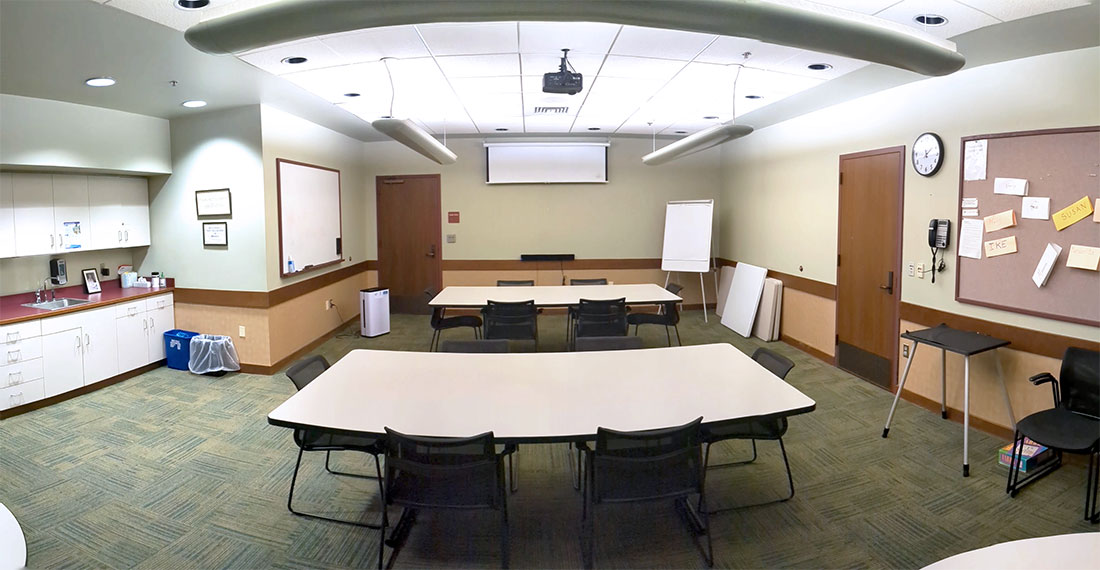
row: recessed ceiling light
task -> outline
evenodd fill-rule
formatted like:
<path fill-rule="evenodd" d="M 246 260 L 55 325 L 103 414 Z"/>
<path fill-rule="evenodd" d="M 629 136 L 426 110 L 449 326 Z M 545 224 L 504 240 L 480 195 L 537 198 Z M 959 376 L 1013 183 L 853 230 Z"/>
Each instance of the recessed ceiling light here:
<path fill-rule="evenodd" d="M 175 0 L 175 6 L 182 10 L 198 10 L 207 7 L 211 0 Z"/>
<path fill-rule="evenodd" d="M 598 131 L 602 129 L 599 127 L 588 127 L 587 130 L 592 131 Z"/>
<path fill-rule="evenodd" d="M 509 131 L 508 130 L 507 128 L 506 128 L 496 128 L 495 130 L 499 132 Z"/>
<path fill-rule="evenodd" d="M 914 21 L 924 26 L 929 26 L 936 27 L 945 25 L 949 21 L 945 17 L 935 14 L 922 14 L 914 17 Z"/>
<path fill-rule="evenodd" d="M 281 60 L 282 63 L 291 64 L 293 65 L 300 64 L 307 62 L 308 60 L 307 58 L 298 56 L 291 56 L 293 57 L 288 57 Z"/>
<path fill-rule="evenodd" d="M 358 97 L 362 94 L 354 92 L 349 92 L 351 93 L 345 93 L 344 96 L 346 97 L 353 98 Z"/>
<path fill-rule="evenodd" d="M 181 103 L 182 106 L 188 108 L 199 108 L 207 106 L 207 102 L 202 100 L 188 100 Z"/>
<path fill-rule="evenodd" d="M 96 77 L 87 79 L 85 82 L 86 85 L 94 87 L 103 87 L 112 86 L 116 84 L 116 80 L 110 77 L 103 76 L 105 77 Z"/>
<path fill-rule="evenodd" d="M 688 132 L 685 130 L 679 130 L 675 131 L 675 134 L 685 134 Z"/>
<path fill-rule="evenodd" d="M 748 99 L 760 99 L 763 97 L 759 95 L 746 95 L 745 98 Z"/>
<path fill-rule="evenodd" d="M 823 63 L 816 63 L 806 66 L 811 70 L 818 71 L 822 71 L 830 69 L 833 67 L 831 64 Z"/>
<path fill-rule="evenodd" d="M 703 119 L 708 120 L 713 120 L 718 119 L 718 116 L 715 116 L 712 115 L 708 116 L 704 116 Z"/>

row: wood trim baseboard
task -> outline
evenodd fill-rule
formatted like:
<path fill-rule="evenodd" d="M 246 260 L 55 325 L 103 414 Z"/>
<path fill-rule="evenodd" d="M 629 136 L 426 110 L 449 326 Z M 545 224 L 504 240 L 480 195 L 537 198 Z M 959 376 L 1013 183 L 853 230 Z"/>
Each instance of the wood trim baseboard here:
<path fill-rule="evenodd" d="M 1012 439 L 1013 432 L 1010 428 L 1004 427 L 971 415 L 970 422 L 971 427 L 1000 438 L 1007 442 Z M 932 412 L 939 414 L 941 410 L 940 402 L 906 390 L 902 390 L 901 398 Z M 948 405 L 947 410 L 947 419 L 959 424 L 963 423 L 963 412 Z"/>
<path fill-rule="evenodd" d="M 270 366 L 258 365 L 241 363 L 241 368 L 240 372 L 252 374 L 272 375 L 287 367 L 291 362 L 300 358 L 333 337 L 351 323 L 358 321 L 360 315 L 357 315 L 337 326 L 313 341 Z"/>
<path fill-rule="evenodd" d="M 935 309 L 902 302 L 900 319 L 929 326 L 933 326 L 942 323 L 957 329 L 974 331 L 1010 341 L 1008 348 L 1058 359 L 1061 359 L 1067 347 L 1077 347 L 1092 350 L 1100 350 L 1100 342 L 1093 341 L 1027 329 L 1006 324 L 991 322 L 967 316 L 950 313 Z"/>
<path fill-rule="evenodd" d="M 820 350 L 798 340 L 781 333 L 780 338 L 781 341 L 814 357 L 831 366 L 835 366 L 835 358 L 832 356 Z"/>
<path fill-rule="evenodd" d="M 5 410 L 0 412 L 0 420 L 5 419 L 42 408 L 80 396 L 123 381 L 165 365 L 166 358 L 98 382 L 47 398 Z"/>
<path fill-rule="evenodd" d="M 611 270 L 634 269 L 661 269 L 661 258 L 637 258 L 635 259 L 577 259 L 570 261 L 533 261 L 511 260 L 441 260 L 441 267 L 442 271 L 500 271 L 545 270 L 580 270 L 603 269 Z"/>
<path fill-rule="evenodd" d="M 768 268 L 767 276 L 782 281 L 785 288 L 791 288 L 803 292 L 831 300 L 836 300 L 836 285 L 814 280 L 799 276 L 780 272 Z M 737 262 L 726 258 L 717 258 L 717 263 L 719 267 L 726 266 L 735 267 Z"/>
<path fill-rule="evenodd" d="M 363 272 L 377 270 L 377 260 L 367 260 L 266 292 L 254 291 L 237 291 L 206 289 L 178 288 L 174 289 L 176 303 L 245 308 L 268 308 L 288 301 Z"/>

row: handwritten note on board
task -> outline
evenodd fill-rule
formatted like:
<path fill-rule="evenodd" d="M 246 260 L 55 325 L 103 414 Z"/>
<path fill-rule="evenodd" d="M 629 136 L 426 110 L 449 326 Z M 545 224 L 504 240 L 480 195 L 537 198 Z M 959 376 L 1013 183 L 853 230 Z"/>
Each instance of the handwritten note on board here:
<path fill-rule="evenodd" d="M 1033 274 L 1032 279 L 1036 286 L 1042 288 L 1047 282 L 1051 272 L 1062 250 L 1059 245 L 1052 243 L 1048 243 L 1044 252 Z"/>
<path fill-rule="evenodd" d="M 1100 198 L 1097 198 L 1095 204 L 1096 204 L 1094 209 L 1093 220 L 1095 222 L 1100 222 Z"/>
<path fill-rule="evenodd" d="M 1026 179 L 1008 178 L 1002 178 L 998 177 L 994 179 L 994 194 L 999 194 L 1023 196 L 1027 196 L 1028 182 Z"/>
<path fill-rule="evenodd" d="M 965 142 L 964 151 L 964 180 L 969 181 L 986 179 L 987 160 L 987 152 L 988 140 L 974 140 Z"/>
<path fill-rule="evenodd" d="M 1009 236 L 1004 238 L 985 242 L 985 254 L 987 258 L 997 257 L 1001 255 L 1012 254 L 1017 252 L 1016 236 Z"/>
<path fill-rule="evenodd" d="M 1092 203 L 1087 195 L 1076 202 L 1065 208 L 1055 213 L 1052 218 L 1055 226 L 1059 232 L 1077 222 L 1086 218 L 1093 213 Z"/>
<path fill-rule="evenodd" d="M 959 239 L 958 256 L 976 259 L 981 259 L 983 228 L 983 221 L 979 219 L 963 219 L 961 222 L 961 228 L 959 234 Z"/>
<path fill-rule="evenodd" d="M 1080 245 L 1071 245 L 1067 262 L 1067 267 L 1097 271 L 1100 266 L 1100 247 L 1095 247 Z"/>
<path fill-rule="evenodd" d="M 1045 220 L 1049 219 L 1049 211 L 1050 197 L 1023 197 L 1021 207 L 1021 217 L 1025 219 L 1032 219 Z"/>
<path fill-rule="evenodd" d="M 985 232 L 991 232 L 1006 228 L 1011 227 L 1016 225 L 1016 219 L 1014 210 L 1008 210 L 984 218 L 985 228 Z"/>
<path fill-rule="evenodd" d="M 975 197 L 971 197 L 962 199 L 961 208 L 968 209 L 973 209 L 978 208 L 978 199 Z"/>

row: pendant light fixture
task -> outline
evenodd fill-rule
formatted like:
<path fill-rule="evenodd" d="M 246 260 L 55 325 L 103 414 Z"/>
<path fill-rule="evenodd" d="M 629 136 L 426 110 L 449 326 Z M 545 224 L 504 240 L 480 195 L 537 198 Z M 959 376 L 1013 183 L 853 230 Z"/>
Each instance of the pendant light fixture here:
<path fill-rule="evenodd" d="M 399 119 L 393 118 L 393 108 L 395 96 L 395 86 L 389 66 L 389 58 L 383 58 L 391 86 L 391 98 L 389 116 L 371 121 L 371 126 L 392 139 L 437 163 L 443 165 L 454 164 L 457 159 L 457 155 L 436 139 L 429 133 L 408 119 Z"/>

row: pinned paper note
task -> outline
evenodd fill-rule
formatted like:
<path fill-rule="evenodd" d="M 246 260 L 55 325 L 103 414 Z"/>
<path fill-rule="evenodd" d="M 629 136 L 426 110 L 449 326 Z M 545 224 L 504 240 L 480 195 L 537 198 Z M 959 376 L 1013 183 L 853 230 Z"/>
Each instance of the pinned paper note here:
<path fill-rule="evenodd" d="M 1011 227 L 1016 225 L 1016 219 L 1014 210 L 1008 210 L 984 218 L 985 232 L 991 232 L 1006 228 Z"/>
<path fill-rule="evenodd" d="M 1069 267 L 1097 271 L 1100 266 L 1100 247 L 1095 247 L 1080 245 L 1071 245 L 1070 248 L 1066 266 Z"/>
<path fill-rule="evenodd" d="M 985 242 L 985 254 L 987 258 L 990 258 L 1002 255 L 1017 253 L 1016 236 L 1009 236 L 1004 238 Z"/>
<path fill-rule="evenodd" d="M 961 208 L 968 209 L 974 209 L 978 208 L 978 199 L 975 197 L 971 198 L 963 198 L 961 202 Z"/>
<path fill-rule="evenodd" d="M 987 150 L 987 140 L 974 140 L 972 141 L 967 141 L 964 146 L 964 181 L 986 180 Z"/>
<path fill-rule="evenodd" d="M 963 217 L 979 217 L 979 210 L 975 208 L 976 209 L 963 209 L 962 213 Z"/>
<path fill-rule="evenodd" d="M 979 219 L 962 219 L 959 237 L 958 256 L 976 259 L 981 259 L 981 254 L 983 231 L 983 221 Z"/>
<path fill-rule="evenodd" d="M 1095 208 L 1094 207 L 1093 220 L 1095 222 L 1100 222 L 1100 198 L 1097 198 Z"/>
<path fill-rule="evenodd" d="M 1093 213 L 1092 202 L 1087 195 L 1076 202 L 1065 208 L 1055 213 L 1052 218 L 1057 231 L 1061 231 L 1067 227 L 1087 217 Z"/>
<path fill-rule="evenodd" d="M 1033 274 L 1032 279 L 1036 286 L 1041 288 L 1045 285 L 1056 262 L 1062 250 L 1060 246 L 1049 242 Z"/>
<path fill-rule="evenodd" d="M 1022 197 L 1021 214 L 1021 218 L 1028 219 L 1034 219 L 1045 220 L 1049 219 L 1049 211 L 1050 197 Z"/>
<path fill-rule="evenodd" d="M 994 179 L 994 194 L 1001 194 L 1023 196 L 1027 196 L 1028 182 L 1026 179 L 1006 178 L 998 178 Z"/>

